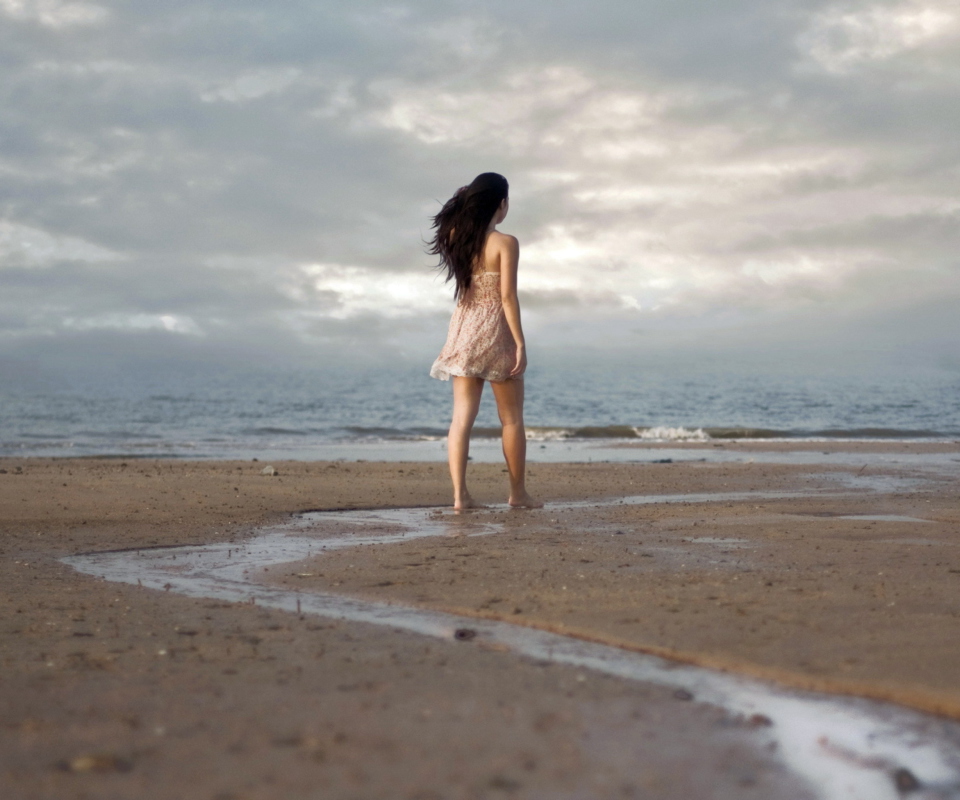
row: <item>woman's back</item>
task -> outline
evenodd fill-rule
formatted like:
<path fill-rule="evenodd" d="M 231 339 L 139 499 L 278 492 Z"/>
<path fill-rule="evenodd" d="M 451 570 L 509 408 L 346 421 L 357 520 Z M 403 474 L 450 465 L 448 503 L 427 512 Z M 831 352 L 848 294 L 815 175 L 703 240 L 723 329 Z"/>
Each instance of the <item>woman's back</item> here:
<path fill-rule="evenodd" d="M 499 274 L 501 270 L 501 258 L 504 248 L 505 240 L 514 238 L 493 229 L 488 235 L 473 273 L 473 277 L 486 273 Z"/>

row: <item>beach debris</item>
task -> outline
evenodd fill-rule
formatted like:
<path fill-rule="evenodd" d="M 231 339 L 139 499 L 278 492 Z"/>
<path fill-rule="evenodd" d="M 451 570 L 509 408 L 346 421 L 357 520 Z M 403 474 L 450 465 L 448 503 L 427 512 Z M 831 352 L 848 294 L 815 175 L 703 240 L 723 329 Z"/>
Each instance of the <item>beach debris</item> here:
<path fill-rule="evenodd" d="M 892 775 L 895 786 L 902 793 L 907 793 L 916 791 L 922 788 L 919 780 L 915 777 L 911 771 L 902 767 L 895 770 Z"/>
<path fill-rule="evenodd" d="M 674 691 L 673 693 L 673 697 L 678 700 L 686 701 L 690 701 L 694 699 L 694 695 L 687 690 L 682 688 Z"/>
<path fill-rule="evenodd" d="M 58 768 L 63 771 L 77 773 L 83 773 L 96 772 L 100 773 L 115 772 L 129 772 L 134 765 L 130 761 L 112 754 L 100 753 L 98 754 L 84 754 L 58 763 Z"/>
<path fill-rule="evenodd" d="M 269 465 L 260 470 L 260 474 L 268 476 L 276 476 L 280 473 L 271 465 Z"/>
<path fill-rule="evenodd" d="M 478 633 L 474 629 L 466 628 L 457 628 L 454 633 L 454 639 L 460 641 L 468 641 L 474 639 Z"/>

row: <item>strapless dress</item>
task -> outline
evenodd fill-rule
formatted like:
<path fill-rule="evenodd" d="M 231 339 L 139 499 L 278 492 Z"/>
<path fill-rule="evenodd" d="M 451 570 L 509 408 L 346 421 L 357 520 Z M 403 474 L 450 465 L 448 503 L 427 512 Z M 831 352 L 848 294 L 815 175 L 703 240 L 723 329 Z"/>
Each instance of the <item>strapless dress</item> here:
<path fill-rule="evenodd" d="M 451 318 L 446 342 L 430 371 L 431 377 L 441 380 L 449 380 L 451 376 L 476 377 L 496 382 L 523 377 L 510 378 L 510 372 L 516 364 L 516 345 L 505 316 L 502 304 L 499 272 L 484 272 L 473 276 L 470 287 L 458 304 Z"/>

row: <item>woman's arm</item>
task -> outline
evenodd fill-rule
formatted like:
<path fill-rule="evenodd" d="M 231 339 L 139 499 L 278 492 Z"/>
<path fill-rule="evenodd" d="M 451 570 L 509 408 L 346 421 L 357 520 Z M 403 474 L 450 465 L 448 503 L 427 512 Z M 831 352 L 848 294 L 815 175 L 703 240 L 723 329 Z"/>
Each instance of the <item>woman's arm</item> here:
<path fill-rule="evenodd" d="M 517 348 L 517 354 L 516 363 L 510 374 L 511 378 L 522 375 L 526 368 L 527 360 L 525 349 L 525 341 L 522 329 L 519 303 L 517 293 L 517 277 L 519 257 L 519 244 L 516 238 L 509 235 L 502 234 L 502 244 L 500 250 L 501 296 L 505 317 Z"/>

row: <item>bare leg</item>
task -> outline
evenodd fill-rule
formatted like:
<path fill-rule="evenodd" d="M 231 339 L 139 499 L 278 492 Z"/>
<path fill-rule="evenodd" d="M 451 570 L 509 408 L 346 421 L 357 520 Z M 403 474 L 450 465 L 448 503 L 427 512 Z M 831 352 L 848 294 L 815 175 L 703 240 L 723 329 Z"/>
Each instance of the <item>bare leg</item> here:
<path fill-rule="evenodd" d="M 480 507 L 471 497 L 466 487 L 466 470 L 469 452 L 469 445 L 472 428 L 478 412 L 483 386 L 483 379 L 454 376 L 452 380 L 453 384 L 453 414 L 448 437 L 448 457 L 454 495 L 454 509 L 458 510 Z"/>
<path fill-rule="evenodd" d="M 503 450 L 510 478 L 510 494 L 507 503 L 513 507 L 534 508 L 542 507 L 543 503 L 528 495 L 525 486 L 526 440 L 523 418 L 524 388 L 524 380 L 509 380 L 501 382 L 491 382 L 497 403 L 502 429 Z"/>

